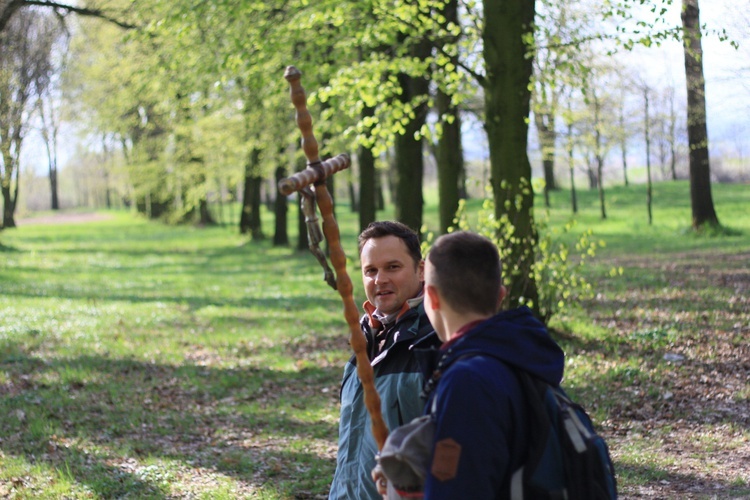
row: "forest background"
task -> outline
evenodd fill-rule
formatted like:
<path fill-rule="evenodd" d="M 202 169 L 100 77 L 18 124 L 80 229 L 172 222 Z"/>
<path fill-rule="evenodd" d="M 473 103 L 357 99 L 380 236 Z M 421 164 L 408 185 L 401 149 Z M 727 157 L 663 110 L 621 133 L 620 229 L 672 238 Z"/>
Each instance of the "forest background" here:
<path fill-rule="evenodd" d="M 742 170 L 744 144 L 738 139 L 729 169 L 716 159 L 711 173 L 702 40 L 714 38 L 737 50 L 739 43 L 723 28 L 700 23 L 698 0 L 686 0 L 678 7 L 669 0 L 565 4 L 554 2 L 427 2 L 274 5 L 265 3 L 153 4 L 111 2 L 77 5 L 17 0 L 5 2 L 0 18 L 4 51 L 0 143 L 2 166 L 3 227 L 13 227 L 21 193 L 24 140 L 36 120 L 47 153 L 51 208 L 60 208 L 58 177 L 60 129 L 64 121 L 86 124 L 82 134 L 89 142 L 74 163 L 78 169 L 93 157 L 93 171 L 69 175 L 88 205 L 128 206 L 150 217 L 172 222 L 214 223 L 226 204 L 240 199 L 239 230 L 257 240 L 266 237 L 260 218 L 260 203 L 276 204 L 275 243 L 288 244 L 286 199 L 276 195 L 275 182 L 303 166 L 278 74 L 288 58 L 305 62 L 305 85 L 313 84 L 310 101 L 320 119 L 316 128 L 323 158 L 348 150 L 356 160 L 347 177 L 328 184 L 334 195 L 349 196 L 363 228 L 389 202 L 396 218 L 419 231 L 423 229 L 424 186 L 431 164 L 436 172 L 440 211 L 439 233 L 451 228 L 460 200 L 472 196 L 492 196 L 495 219 L 509 237 L 498 241 L 509 270 L 507 305 L 539 305 L 537 243 L 532 190 L 550 193 L 568 183 L 576 212 L 576 177 L 583 174 L 589 187 L 599 190 L 601 217 L 606 218 L 605 191 L 610 158 L 619 153 L 622 182 L 627 186 L 633 179 L 633 157 L 645 159 L 649 212 L 654 169 L 673 181 L 689 172 L 693 227 L 720 227 L 711 199 L 711 177 Z M 632 71 L 618 62 L 617 55 L 673 42 L 683 44 L 686 100 L 681 99 L 671 77 L 655 85 L 647 80 L 642 62 Z M 484 162 L 472 170 L 464 152 L 465 144 L 484 143 L 477 131 L 464 139 L 465 123 L 481 123 L 486 140 Z M 529 153 L 533 121 L 543 175 L 534 178 Z M 88 22 L 65 22 L 71 13 Z"/>

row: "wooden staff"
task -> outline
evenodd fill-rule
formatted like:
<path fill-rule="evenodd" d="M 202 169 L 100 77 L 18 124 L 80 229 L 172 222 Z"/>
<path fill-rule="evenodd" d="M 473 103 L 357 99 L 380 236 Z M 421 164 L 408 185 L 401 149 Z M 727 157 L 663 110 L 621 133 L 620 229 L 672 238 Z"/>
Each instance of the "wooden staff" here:
<path fill-rule="evenodd" d="M 349 157 L 344 154 L 322 162 L 320 161 L 317 141 L 312 132 L 312 119 L 306 105 L 306 95 L 300 81 L 302 73 L 292 65 L 285 70 L 284 76 L 290 85 L 290 96 L 296 111 L 296 121 L 302 133 L 302 147 L 309 164 L 305 170 L 279 182 L 279 190 L 284 196 L 314 183 L 316 200 L 322 219 L 322 229 L 329 247 L 330 259 L 336 274 L 336 287 L 342 299 L 344 307 L 344 315 L 350 330 L 350 343 L 356 358 L 358 376 L 363 386 L 365 406 L 371 418 L 372 432 L 379 450 L 382 448 L 389 433 L 382 416 L 380 398 L 375 386 L 373 369 L 368 356 L 366 340 L 359 324 L 359 312 L 354 302 L 352 282 L 346 271 L 346 258 L 340 240 L 340 231 L 333 214 L 333 201 L 326 187 L 325 178 L 349 166 Z"/>

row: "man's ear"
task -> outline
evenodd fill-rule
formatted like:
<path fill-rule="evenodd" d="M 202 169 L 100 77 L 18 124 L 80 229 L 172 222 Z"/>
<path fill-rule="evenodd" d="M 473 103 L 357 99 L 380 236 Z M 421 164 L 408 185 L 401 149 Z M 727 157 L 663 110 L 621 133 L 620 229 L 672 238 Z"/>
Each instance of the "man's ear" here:
<path fill-rule="evenodd" d="M 507 290 L 505 286 L 501 285 L 498 296 L 497 307 L 498 311 L 499 310 L 502 303 L 507 294 Z"/>
<path fill-rule="evenodd" d="M 425 293 L 429 296 L 430 306 L 432 310 L 439 310 L 441 306 L 440 302 L 440 298 L 437 290 L 434 286 L 430 285 L 425 287 Z"/>
<path fill-rule="evenodd" d="M 424 282 L 425 280 L 425 262 L 422 258 L 422 260 L 420 260 L 418 265 L 417 268 L 418 277 L 419 281 Z"/>

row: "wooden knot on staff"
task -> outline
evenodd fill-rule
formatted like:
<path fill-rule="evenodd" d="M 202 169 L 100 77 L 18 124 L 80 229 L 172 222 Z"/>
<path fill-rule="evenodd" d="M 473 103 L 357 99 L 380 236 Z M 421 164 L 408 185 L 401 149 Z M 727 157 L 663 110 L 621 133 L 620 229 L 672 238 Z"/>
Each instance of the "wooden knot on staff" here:
<path fill-rule="evenodd" d="M 306 94 L 301 84 L 301 73 L 295 66 L 288 66 L 284 75 L 290 86 L 290 97 L 296 111 L 296 122 L 302 134 L 301 146 L 308 162 L 306 169 L 278 182 L 279 193 L 286 196 L 312 185 L 315 189 L 315 197 L 322 219 L 322 229 L 329 248 L 330 260 L 336 274 L 336 288 L 340 295 L 344 306 L 344 315 L 349 327 L 350 343 L 355 355 L 358 375 L 363 387 L 365 405 L 371 418 L 372 432 L 379 450 L 382 449 L 389 432 L 382 417 L 380 398 L 375 386 L 373 369 L 367 353 L 367 343 L 359 324 L 359 313 L 353 299 L 353 285 L 346 269 L 346 257 L 341 244 L 339 227 L 333 214 L 333 201 L 324 180 L 339 171 L 349 167 L 350 160 L 348 155 L 342 154 L 324 161 L 320 161 L 318 144 L 312 129 L 312 118 L 307 108 Z"/>

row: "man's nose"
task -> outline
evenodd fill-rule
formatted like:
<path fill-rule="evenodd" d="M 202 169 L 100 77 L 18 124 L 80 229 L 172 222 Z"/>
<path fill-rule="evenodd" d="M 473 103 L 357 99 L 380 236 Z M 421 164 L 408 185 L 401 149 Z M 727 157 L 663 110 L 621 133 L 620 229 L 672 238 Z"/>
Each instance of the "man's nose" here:
<path fill-rule="evenodd" d="M 375 277 L 375 283 L 378 284 L 387 282 L 389 280 L 388 277 L 387 273 L 386 273 L 382 271 L 378 271 Z"/>

